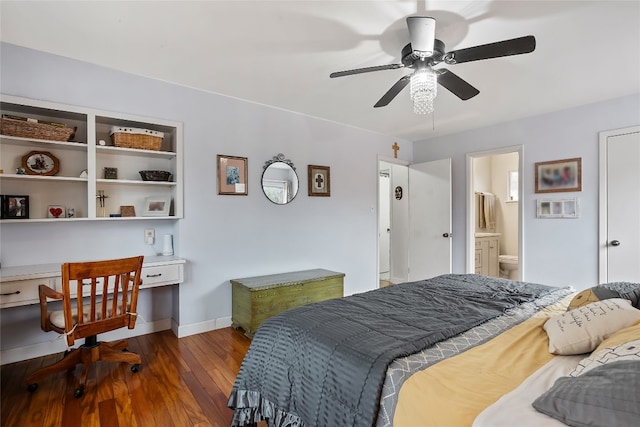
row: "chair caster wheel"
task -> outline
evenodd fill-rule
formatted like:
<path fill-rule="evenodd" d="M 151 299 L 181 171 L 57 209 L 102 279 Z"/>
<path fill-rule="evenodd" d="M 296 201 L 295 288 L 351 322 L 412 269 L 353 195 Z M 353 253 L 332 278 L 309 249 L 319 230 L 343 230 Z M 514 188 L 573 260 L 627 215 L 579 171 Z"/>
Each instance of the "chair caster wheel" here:
<path fill-rule="evenodd" d="M 135 364 L 131 366 L 131 370 L 134 374 L 135 373 L 139 372 L 140 368 L 140 365 L 139 364 Z"/>
<path fill-rule="evenodd" d="M 28 391 L 32 393 L 38 388 L 38 384 L 36 383 L 31 383 L 33 384 L 28 384 L 27 389 Z"/>
<path fill-rule="evenodd" d="M 74 396 L 75 398 L 79 398 L 83 396 L 84 392 L 84 386 L 80 386 L 74 390 Z"/>

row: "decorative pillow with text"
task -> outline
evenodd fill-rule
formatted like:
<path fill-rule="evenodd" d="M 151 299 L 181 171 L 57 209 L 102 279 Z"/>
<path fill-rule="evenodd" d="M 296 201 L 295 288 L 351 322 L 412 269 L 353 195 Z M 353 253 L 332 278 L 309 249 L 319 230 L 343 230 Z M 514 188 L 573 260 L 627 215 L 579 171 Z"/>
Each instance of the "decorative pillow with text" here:
<path fill-rule="evenodd" d="M 640 310 L 633 307 L 630 301 L 622 298 L 610 298 L 602 301 L 591 303 L 559 315 L 551 316 L 546 322 L 543 327 L 549 337 L 549 353 L 563 355 L 581 354 L 593 351 L 600 343 L 614 333 L 623 328 L 629 327 L 640 320 Z"/>

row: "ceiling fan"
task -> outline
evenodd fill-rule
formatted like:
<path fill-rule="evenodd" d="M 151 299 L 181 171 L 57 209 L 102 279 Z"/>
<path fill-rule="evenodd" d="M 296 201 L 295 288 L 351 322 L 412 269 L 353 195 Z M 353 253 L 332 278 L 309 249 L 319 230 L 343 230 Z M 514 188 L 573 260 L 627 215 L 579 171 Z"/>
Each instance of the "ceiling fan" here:
<path fill-rule="evenodd" d="M 330 73 L 331 78 L 391 69 L 408 68 L 415 70 L 411 75 L 401 77 L 379 100 L 373 107 L 382 107 L 387 105 L 409 84 L 415 112 L 420 115 L 433 112 L 433 102 L 437 93 L 437 84 L 441 85 L 462 100 L 467 100 L 477 95 L 480 91 L 448 69 L 434 69 L 433 67 L 443 62 L 448 65 L 527 53 L 534 51 L 536 44 L 535 37 L 531 35 L 472 47 L 445 52 L 445 44 L 440 40 L 435 38 L 435 29 L 436 21 L 433 17 L 411 16 L 406 19 L 410 38 L 410 42 L 401 51 L 401 63 L 368 67 Z"/>

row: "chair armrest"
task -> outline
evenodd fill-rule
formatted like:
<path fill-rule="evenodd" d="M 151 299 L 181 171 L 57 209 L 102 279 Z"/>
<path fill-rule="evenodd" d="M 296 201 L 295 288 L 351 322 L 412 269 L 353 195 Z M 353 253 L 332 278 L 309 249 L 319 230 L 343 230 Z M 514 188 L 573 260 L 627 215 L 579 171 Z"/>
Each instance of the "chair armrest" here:
<path fill-rule="evenodd" d="M 47 306 L 47 298 L 58 300 L 64 300 L 64 294 L 58 292 L 46 285 L 42 284 L 39 287 L 39 298 L 40 302 L 41 322 L 41 329 L 46 332 L 53 330 L 49 321 Z"/>
<path fill-rule="evenodd" d="M 48 286 L 43 284 L 39 285 L 39 296 L 42 303 L 43 298 L 51 298 L 51 299 L 60 300 L 64 299 L 64 295 L 60 292 L 56 291 Z M 45 303 L 46 303 L 46 299 L 45 299 Z"/>

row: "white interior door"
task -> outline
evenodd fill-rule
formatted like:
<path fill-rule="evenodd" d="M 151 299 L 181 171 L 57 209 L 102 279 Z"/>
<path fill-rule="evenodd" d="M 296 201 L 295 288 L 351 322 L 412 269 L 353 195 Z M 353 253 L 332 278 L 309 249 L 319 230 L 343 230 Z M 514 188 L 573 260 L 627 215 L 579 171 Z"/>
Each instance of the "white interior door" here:
<path fill-rule="evenodd" d="M 451 225 L 451 158 L 441 160 L 409 165 L 409 256 L 408 281 L 420 280 L 451 272 L 451 238 L 452 234 Z"/>
<path fill-rule="evenodd" d="M 633 128 L 616 132 L 608 132 L 601 136 L 601 167 L 606 169 L 601 171 L 601 243 L 600 282 L 625 281 L 640 282 L 640 128 Z"/>

